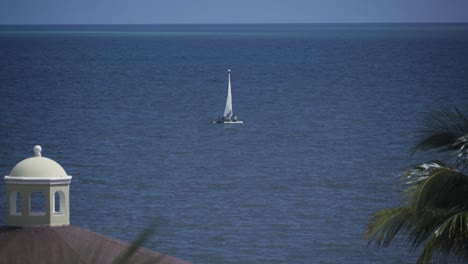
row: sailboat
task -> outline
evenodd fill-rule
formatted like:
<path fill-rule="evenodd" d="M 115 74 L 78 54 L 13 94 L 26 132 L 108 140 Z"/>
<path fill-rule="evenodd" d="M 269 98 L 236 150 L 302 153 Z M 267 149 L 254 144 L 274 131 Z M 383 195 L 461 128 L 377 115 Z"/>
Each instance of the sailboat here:
<path fill-rule="evenodd" d="M 210 122 L 212 123 L 216 123 L 233 124 L 239 124 L 244 122 L 239 120 L 238 120 L 236 116 L 233 113 L 232 102 L 231 85 L 230 74 L 231 70 L 229 68 L 228 71 L 228 91 L 225 108 L 224 112 L 223 117 L 218 117 L 218 119 Z"/>

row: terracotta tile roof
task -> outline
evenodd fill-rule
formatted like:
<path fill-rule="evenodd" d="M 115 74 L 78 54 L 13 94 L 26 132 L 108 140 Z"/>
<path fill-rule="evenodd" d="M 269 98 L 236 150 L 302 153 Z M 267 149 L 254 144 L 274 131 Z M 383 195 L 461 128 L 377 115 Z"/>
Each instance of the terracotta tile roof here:
<path fill-rule="evenodd" d="M 131 247 L 129 243 L 114 239 L 79 227 L 70 225 L 71 226 L 53 227 L 0 227 L 0 263 L 32 263 L 36 264 L 47 263 L 112 263 Z M 128 263 L 149 263 L 172 264 L 188 264 L 188 262 L 169 256 L 158 253 L 145 248 L 140 248 L 128 259 Z"/>

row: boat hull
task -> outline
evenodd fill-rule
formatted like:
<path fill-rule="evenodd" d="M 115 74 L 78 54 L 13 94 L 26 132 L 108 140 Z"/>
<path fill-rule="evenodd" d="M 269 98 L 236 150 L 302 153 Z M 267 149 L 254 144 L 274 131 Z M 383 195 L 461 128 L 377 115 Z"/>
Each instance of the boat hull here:
<path fill-rule="evenodd" d="M 242 121 L 211 121 L 211 123 L 218 124 L 241 124 L 244 122 Z"/>

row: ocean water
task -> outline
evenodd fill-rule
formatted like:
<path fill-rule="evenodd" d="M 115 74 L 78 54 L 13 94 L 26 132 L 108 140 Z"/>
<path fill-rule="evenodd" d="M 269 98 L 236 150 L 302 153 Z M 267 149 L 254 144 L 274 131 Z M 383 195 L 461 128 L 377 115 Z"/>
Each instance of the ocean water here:
<path fill-rule="evenodd" d="M 115 238 L 131 241 L 151 222 L 157 222 L 156 232 L 147 243 L 147 247 L 196 263 L 414 263 L 418 252 L 409 252 L 403 238 L 386 250 L 368 246 L 363 234 L 369 218 L 377 210 L 398 205 L 399 173 L 409 165 L 430 160 L 436 154 L 408 155 L 425 112 L 456 106 L 467 114 L 468 92 L 468 24 L 389 24 L 273 25 L 168 25 L 62 26 L 0 26 L 0 172 L 7 176 L 16 163 L 32 155 L 33 145 L 40 144 L 43 148 L 43 155 L 58 161 L 73 178 L 71 185 L 71 223 Z M 241 125 L 209 124 L 224 111 L 227 88 L 227 69 L 231 69 L 234 112 L 245 123 Z M 6 215 L 5 184 L 0 183 L 0 215 Z"/>

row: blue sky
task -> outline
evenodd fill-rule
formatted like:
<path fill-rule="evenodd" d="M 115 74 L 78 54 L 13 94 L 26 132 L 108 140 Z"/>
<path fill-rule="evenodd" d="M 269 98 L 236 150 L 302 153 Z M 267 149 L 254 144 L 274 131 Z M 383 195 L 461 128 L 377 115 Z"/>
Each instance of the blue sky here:
<path fill-rule="evenodd" d="M 180 23 L 347 23 L 384 22 L 468 22 L 468 0 L 0 0 L 0 24 L 137 24 Z"/>

